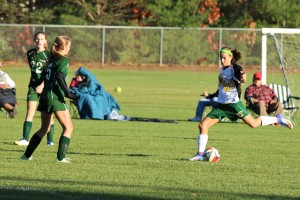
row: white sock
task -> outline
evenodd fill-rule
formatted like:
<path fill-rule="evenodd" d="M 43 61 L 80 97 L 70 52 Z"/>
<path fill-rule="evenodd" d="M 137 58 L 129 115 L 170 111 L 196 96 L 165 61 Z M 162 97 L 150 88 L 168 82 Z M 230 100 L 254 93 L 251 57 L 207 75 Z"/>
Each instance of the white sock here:
<path fill-rule="evenodd" d="M 205 150 L 208 140 L 208 134 L 199 134 L 198 137 L 198 152 L 199 154 L 203 154 L 203 153 Z"/>
<path fill-rule="evenodd" d="M 261 125 L 262 126 L 264 126 L 272 124 L 278 123 L 278 121 L 277 117 L 265 116 L 260 116 L 261 120 L 262 120 Z"/>

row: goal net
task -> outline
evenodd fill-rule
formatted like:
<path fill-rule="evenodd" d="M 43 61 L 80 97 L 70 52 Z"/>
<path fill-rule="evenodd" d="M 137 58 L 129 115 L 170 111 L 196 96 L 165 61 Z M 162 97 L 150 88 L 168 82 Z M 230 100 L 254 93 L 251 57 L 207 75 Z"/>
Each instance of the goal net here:
<path fill-rule="evenodd" d="M 287 117 L 296 121 L 296 117 L 300 106 L 300 84 L 300 63 L 299 65 L 300 57 L 300 29 L 274 29 L 266 28 L 262 30 L 262 66 L 263 84 L 267 84 L 273 88 L 279 99 L 283 103 L 284 107 L 283 114 Z M 294 98 L 289 98 L 292 96 Z"/>
<path fill-rule="evenodd" d="M 286 86 L 290 88 L 290 92 L 292 96 L 300 97 L 300 33 L 300 29 L 290 29 L 268 28 L 264 28 L 262 31 L 262 65 L 263 83 L 267 84 L 274 83 Z"/>

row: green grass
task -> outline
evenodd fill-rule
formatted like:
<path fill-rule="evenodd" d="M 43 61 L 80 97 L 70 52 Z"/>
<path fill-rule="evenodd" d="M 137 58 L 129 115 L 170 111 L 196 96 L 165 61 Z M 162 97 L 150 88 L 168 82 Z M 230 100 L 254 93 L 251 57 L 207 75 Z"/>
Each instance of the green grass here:
<path fill-rule="evenodd" d="M 220 150 L 221 158 L 218 163 L 192 162 L 185 160 L 196 153 L 198 128 L 196 123 L 186 121 L 187 118 L 193 117 L 200 92 L 204 90 L 214 92 L 217 86 L 217 73 L 140 71 L 104 70 L 91 70 L 109 93 L 115 97 L 121 106 L 121 114 L 137 117 L 161 118 L 178 120 L 178 123 L 126 122 L 120 122 L 73 119 L 75 129 L 71 142 L 68 155 L 72 160 L 72 164 L 64 164 L 55 162 L 58 141 L 61 129 L 57 121 L 55 128 L 55 147 L 47 147 L 44 139 L 33 155 L 33 161 L 29 162 L 18 160 L 26 148 L 14 145 L 13 141 L 22 137 L 22 127 L 26 109 L 25 99 L 29 77 L 29 68 L 14 67 L 4 69 L 16 80 L 19 105 L 19 113 L 16 119 L 7 119 L 4 113 L 0 113 L 0 169 L 0 199 L 126 199 L 255 199 L 300 199 L 300 167 L 299 162 L 300 144 L 299 125 L 292 130 L 281 127 L 266 126 L 253 129 L 242 123 L 220 123 L 210 129 L 208 146 L 212 146 Z M 40 124 L 40 116 L 38 111 L 34 121 L 32 133 L 38 129 Z M 123 87 L 122 93 L 114 93 L 115 86 Z M 74 71 L 72 68 L 69 76 L 73 76 Z"/>

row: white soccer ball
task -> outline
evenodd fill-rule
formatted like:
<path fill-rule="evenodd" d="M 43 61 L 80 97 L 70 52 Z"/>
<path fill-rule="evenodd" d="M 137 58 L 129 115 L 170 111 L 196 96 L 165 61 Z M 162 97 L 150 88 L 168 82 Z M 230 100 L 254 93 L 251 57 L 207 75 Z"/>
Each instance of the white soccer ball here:
<path fill-rule="evenodd" d="M 211 147 L 208 147 L 203 153 L 203 160 L 205 161 L 214 162 L 218 162 L 220 159 L 220 155 L 219 151 L 215 148 Z"/>

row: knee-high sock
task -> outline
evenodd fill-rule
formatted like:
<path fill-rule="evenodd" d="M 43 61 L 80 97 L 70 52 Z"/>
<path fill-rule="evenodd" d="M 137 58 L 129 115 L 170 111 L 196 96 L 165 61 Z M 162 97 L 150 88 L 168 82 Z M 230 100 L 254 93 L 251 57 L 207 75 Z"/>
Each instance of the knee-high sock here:
<path fill-rule="evenodd" d="M 40 143 L 42 139 L 42 137 L 41 139 L 38 135 L 34 134 L 30 140 L 28 147 L 27 147 L 25 152 L 24 155 L 28 158 L 30 158 L 33 153 L 37 147 Z"/>
<path fill-rule="evenodd" d="M 60 160 L 64 159 L 67 153 L 67 150 L 70 143 L 70 138 L 63 136 L 61 136 L 59 142 L 59 147 L 57 153 L 57 159 Z"/>
<path fill-rule="evenodd" d="M 277 117 L 267 116 L 260 116 L 260 117 L 262 121 L 261 122 L 261 126 L 264 126 L 272 124 L 278 123 L 278 121 Z"/>
<path fill-rule="evenodd" d="M 51 141 L 52 142 L 53 141 L 54 131 L 54 124 L 51 124 L 50 130 L 47 134 L 47 141 Z"/>
<path fill-rule="evenodd" d="M 201 154 L 202 155 L 206 147 L 208 140 L 208 135 L 206 134 L 199 134 L 198 137 L 198 154 Z"/>
<path fill-rule="evenodd" d="M 32 126 L 32 122 L 30 121 L 24 121 L 23 128 L 23 138 L 24 138 L 28 141 L 29 141 L 29 137 Z"/>

